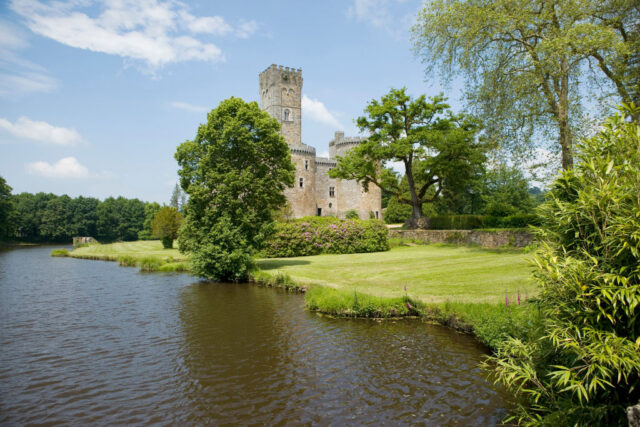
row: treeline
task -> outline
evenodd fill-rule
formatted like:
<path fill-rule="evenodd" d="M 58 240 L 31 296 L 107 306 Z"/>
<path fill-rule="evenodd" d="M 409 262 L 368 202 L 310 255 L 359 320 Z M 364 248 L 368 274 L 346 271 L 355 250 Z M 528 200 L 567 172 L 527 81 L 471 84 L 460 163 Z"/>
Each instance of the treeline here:
<path fill-rule="evenodd" d="M 156 212 L 162 207 L 157 203 L 149 203 L 134 199 L 108 197 L 103 201 L 89 197 L 81 197 L 72 198 L 66 195 L 59 196 L 49 193 L 22 193 L 5 197 L 6 206 L 4 218 L 3 237 L 7 240 L 38 243 L 47 242 L 71 242 L 73 236 L 92 236 L 102 242 L 123 241 L 131 241 L 141 239 L 152 238 L 151 223 Z"/>
<path fill-rule="evenodd" d="M 422 214 L 430 219 L 430 228 L 464 229 L 485 228 L 520 227 L 537 224 L 535 208 L 544 201 L 544 193 L 536 187 L 530 187 L 528 180 L 518 168 L 501 165 L 488 170 L 482 169 L 473 177 L 453 191 L 445 189 L 434 202 L 422 204 Z M 387 194 L 383 196 L 384 220 L 388 223 L 403 223 L 411 216 L 411 205 L 400 202 L 397 197 Z M 401 187 L 407 187 L 406 178 L 402 178 Z M 409 200 L 411 195 L 405 194 L 405 200 Z"/>

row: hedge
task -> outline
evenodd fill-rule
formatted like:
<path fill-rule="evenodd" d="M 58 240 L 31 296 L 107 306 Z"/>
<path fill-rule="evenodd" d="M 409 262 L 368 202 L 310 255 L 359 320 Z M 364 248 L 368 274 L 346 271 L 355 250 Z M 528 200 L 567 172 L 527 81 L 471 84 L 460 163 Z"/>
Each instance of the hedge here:
<path fill-rule="evenodd" d="M 275 232 L 265 245 L 262 251 L 261 255 L 268 258 L 273 257 L 290 257 L 323 254 L 340 254 L 374 252 L 389 250 L 388 231 L 383 222 L 378 220 L 343 220 L 327 217 L 308 217 L 293 221 L 277 223 Z"/>
<path fill-rule="evenodd" d="M 534 214 L 516 214 L 504 217 L 500 217 L 484 215 L 445 215 L 435 216 L 430 218 L 430 229 L 441 230 L 463 230 L 487 228 L 524 228 L 530 225 L 536 226 L 540 224 L 540 218 Z"/>

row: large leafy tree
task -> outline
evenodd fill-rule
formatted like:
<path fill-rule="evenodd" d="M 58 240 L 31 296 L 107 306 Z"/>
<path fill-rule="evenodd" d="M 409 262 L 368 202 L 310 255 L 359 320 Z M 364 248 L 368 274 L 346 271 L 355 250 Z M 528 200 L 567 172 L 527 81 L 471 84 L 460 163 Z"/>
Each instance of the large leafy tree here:
<path fill-rule="evenodd" d="M 423 216 L 422 207 L 424 203 L 434 202 L 445 188 L 453 189 L 463 187 L 472 177 L 481 172 L 485 158 L 484 147 L 477 139 L 478 123 L 463 115 L 452 115 L 442 95 L 428 99 L 423 95 L 415 99 L 406 94 L 406 89 L 392 89 L 379 100 L 372 100 L 365 109 L 367 116 L 358 117 L 357 124 L 361 130 L 370 134 L 366 141 L 348 152 L 345 156 L 338 159 L 337 167 L 330 171 L 330 177 L 358 180 L 366 191 L 371 183 L 397 198 L 398 202 L 412 206 L 408 225 L 413 228 L 426 227 L 428 222 Z M 403 179 L 385 166 L 388 162 L 401 162 L 404 167 L 407 188 L 403 184 Z"/>
<path fill-rule="evenodd" d="M 293 185 L 294 169 L 287 144 L 279 132 L 280 124 L 254 102 L 248 103 L 233 97 L 223 101 L 209 113 L 207 123 L 200 126 L 195 139 L 180 144 L 175 155 L 180 167 L 179 172 L 181 186 L 189 196 L 185 212 L 185 219 L 178 238 L 180 251 L 191 252 L 192 272 L 198 276 L 221 280 L 238 280 L 246 278 L 252 263 L 252 256 L 272 230 L 272 212 L 285 204 L 284 188 Z"/>
<path fill-rule="evenodd" d="M 471 0 L 433 0 L 426 4 L 413 28 L 416 52 L 421 56 L 429 72 L 438 66 L 448 78 L 460 71 L 467 79 L 467 96 L 479 115 L 487 119 L 487 131 L 505 145 L 513 144 L 517 147 L 530 146 L 536 137 L 555 135 L 562 154 L 562 166 L 564 170 L 572 166 L 576 117 L 579 111 L 579 86 L 588 60 L 595 61 L 601 71 L 593 76 L 614 84 L 620 97 L 627 102 L 638 99 L 638 43 L 639 39 L 637 2 L 630 0 L 612 0 L 604 2 L 589 0 L 492 0 L 479 2 Z"/>
<path fill-rule="evenodd" d="M 496 216 L 505 216 L 520 213 L 531 213 L 534 206 L 534 199 L 530 196 L 528 182 L 520 169 L 503 164 L 501 164 L 487 172 L 484 179 L 484 187 L 482 197 L 484 204 L 483 213 Z"/>

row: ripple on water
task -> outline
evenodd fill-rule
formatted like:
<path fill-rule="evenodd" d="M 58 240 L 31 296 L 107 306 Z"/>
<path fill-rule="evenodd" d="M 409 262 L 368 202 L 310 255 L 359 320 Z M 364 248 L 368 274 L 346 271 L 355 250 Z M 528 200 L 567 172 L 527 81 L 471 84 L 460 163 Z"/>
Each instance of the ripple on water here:
<path fill-rule="evenodd" d="M 0 252 L 0 424 L 58 423 L 91 424 L 222 424 L 226 423 L 301 424 L 496 424 L 505 413 L 505 396 L 486 381 L 477 366 L 484 351 L 472 339 L 443 328 L 412 321 L 383 322 L 334 319 L 318 316 L 304 310 L 303 297 L 253 286 L 200 283 L 185 275 L 145 274 L 110 263 L 48 257 L 51 247 Z"/>

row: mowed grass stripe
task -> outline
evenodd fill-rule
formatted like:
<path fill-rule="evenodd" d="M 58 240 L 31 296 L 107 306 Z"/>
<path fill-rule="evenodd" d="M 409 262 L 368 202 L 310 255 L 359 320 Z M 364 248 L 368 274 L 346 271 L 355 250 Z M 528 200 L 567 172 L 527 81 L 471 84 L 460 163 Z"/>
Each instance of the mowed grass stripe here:
<path fill-rule="evenodd" d="M 535 287 L 531 278 L 531 256 L 518 251 L 508 250 L 487 250 L 475 248 L 431 245 L 429 246 L 403 247 L 395 248 L 388 252 L 366 254 L 328 255 L 259 261 L 260 267 L 270 272 L 281 271 L 287 273 L 295 280 L 305 283 L 317 283 L 345 289 L 351 289 L 379 296 L 395 297 L 404 295 L 404 286 L 407 286 L 409 295 L 427 302 L 459 301 L 464 302 L 497 302 L 503 300 L 506 291 L 514 298 L 517 292 L 531 296 L 535 294 Z"/>

